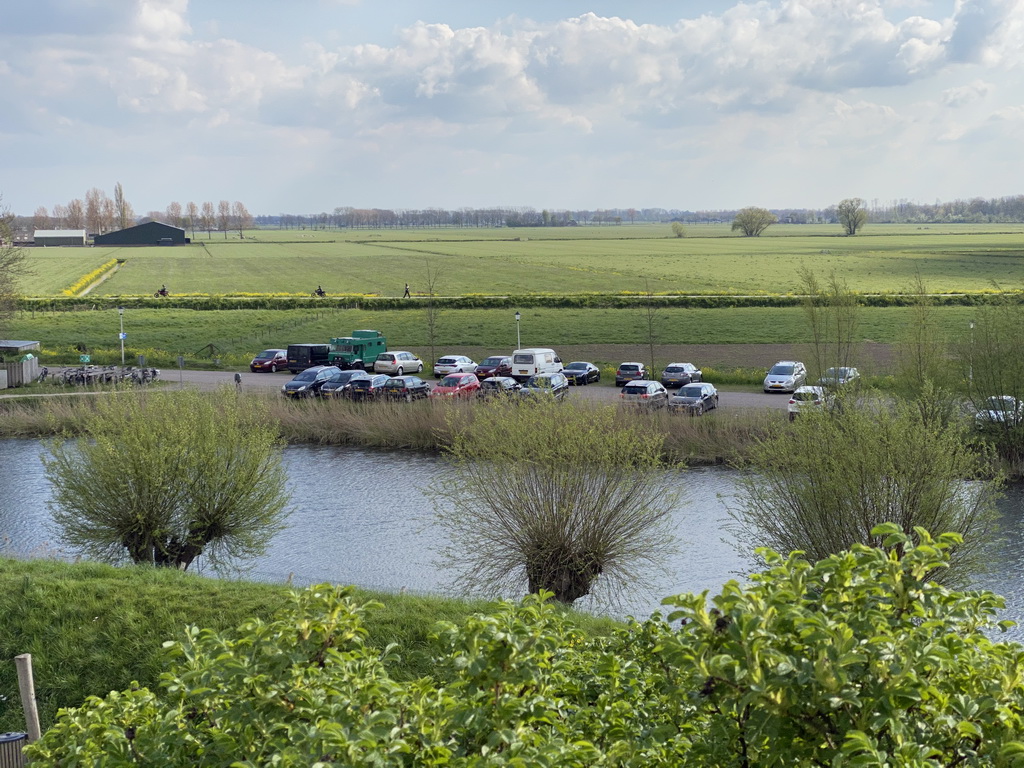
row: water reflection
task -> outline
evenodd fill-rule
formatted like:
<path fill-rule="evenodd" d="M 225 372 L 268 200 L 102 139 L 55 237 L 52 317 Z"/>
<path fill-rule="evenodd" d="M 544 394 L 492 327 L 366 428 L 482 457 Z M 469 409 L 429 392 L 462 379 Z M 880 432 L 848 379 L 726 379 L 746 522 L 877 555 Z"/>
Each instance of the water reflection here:
<path fill-rule="evenodd" d="M 293 509 L 287 528 L 274 539 L 266 556 L 242 574 L 246 578 L 303 584 L 330 581 L 389 591 L 444 592 L 451 578 L 434 560 L 444 538 L 431 524 L 432 506 L 424 491 L 431 482 L 443 482 L 444 465 L 435 458 L 408 453 L 386 453 L 331 447 L 291 446 L 284 451 Z M 727 504 L 735 492 L 735 473 L 710 468 L 679 473 L 683 499 L 672 520 L 681 546 L 662 574 L 653 574 L 650 592 L 629 594 L 613 613 L 644 616 L 659 608 L 661 597 L 681 592 L 717 590 L 749 565 L 727 539 Z M 0 467 L 6 480 L 0 499 L 0 536 L 6 539 L 5 548 L 22 555 L 54 552 L 56 539 L 46 505 L 50 493 L 39 458 L 43 446 L 36 440 L 0 440 Z M 1024 589 L 1017 577 L 1024 560 L 1024 535 L 1020 524 L 1024 509 L 1024 486 L 1011 487 L 998 508 L 1006 539 L 992 549 L 993 571 L 978 580 L 977 585 L 1007 597 L 1005 618 L 1024 619 Z M 577 605 L 586 610 L 604 610 L 587 597 Z"/>

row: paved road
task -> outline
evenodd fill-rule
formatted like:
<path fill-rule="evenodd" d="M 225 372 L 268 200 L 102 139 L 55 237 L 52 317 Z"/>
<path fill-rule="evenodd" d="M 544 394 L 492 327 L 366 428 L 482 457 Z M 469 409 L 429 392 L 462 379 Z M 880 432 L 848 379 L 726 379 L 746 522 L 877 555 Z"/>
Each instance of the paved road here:
<path fill-rule="evenodd" d="M 720 390 L 720 408 L 771 408 L 785 410 L 789 399 L 786 395 L 757 392 Z M 221 385 L 234 387 L 234 373 L 213 371 L 179 371 L 173 369 L 161 371 L 161 380 L 167 382 L 180 382 L 195 385 L 202 389 L 213 389 Z M 277 391 L 293 377 L 287 371 L 274 374 L 242 372 L 242 391 Z M 619 388 L 602 384 L 574 387 L 571 393 L 572 397 L 584 398 L 612 403 L 617 401 Z M 433 380 L 428 376 L 424 376 L 429 381 Z"/>

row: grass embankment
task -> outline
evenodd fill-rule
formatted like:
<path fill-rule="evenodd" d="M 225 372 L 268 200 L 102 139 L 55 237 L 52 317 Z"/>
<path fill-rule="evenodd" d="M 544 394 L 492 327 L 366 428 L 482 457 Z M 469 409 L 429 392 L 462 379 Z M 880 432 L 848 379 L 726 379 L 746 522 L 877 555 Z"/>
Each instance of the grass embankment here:
<path fill-rule="evenodd" d="M 345 400 L 288 401 L 276 395 L 250 395 L 265 398 L 270 423 L 275 424 L 286 442 L 298 444 L 345 445 L 438 452 L 450 445 L 452 429 L 469 422 L 480 404 L 475 403 L 429 400 L 407 403 L 355 403 Z M 564 408 L 616 408 L 616 418 L 644 425 L 646 429 L 663 434 L 666 461 L 695 465 L 741 463 L 751 442 L 779 425 L 777 414 L 758 409 L 713 412 L 702 418 L 691 418 L 664 410 L 652 413 L 634 411 L 594 402 L 565 402 Z M 7 401 L 0 403 L 0 437 L 45 437 L 77 433 L 84 413 L 92 408 L 92 398 L 71 396 Z M 144 393 L 128 391 L 116 393 L 116 397 L 134 397 Z M 210 397 L 223 396 L 211 392 Z"/>
<path fill-rule="evenodd" d="M 141 353 L 149 364 L 162 368 L 177 367 L 177 355 L 184 356 L 187 368 L 209 366 L 216 357 L 224 368 L 245 370 L 253 355 L 264 348 L 282 348 L 291 343 L 324 342 L 362 328 L 382 330 L 391 349 L 408 349 L 429 358 L 431 346 L 424 310 L 358 310 L 354 309 L 232 310 L 137 309 L 124 312 L 126 360 L 132 364 Z M 570 353 L 604 366 L 613 366 L 629 358 L 649 362 L 650 331 L 644 309 L 523 308 L 519 328 L 523 346 L 554 347 L 568 361 Z M 657 308 L 654 319 L 657 364 L 674 362 L 673 358 L 660 359 L 675 345 L 726 345 L 807 344 L 812 340 L 804 310 L 798 307 L 703 309 Z M 116 309 L 72 312 L 18 312 L 7 326 L 8 338 L 40 340 L 43 365 L 77 365 L 80 353 L 88 351 L 94 364 L 120 364 L 119 317 Z M 510 353 L 517 341 L 514 310 L 490 309 L 439 310 L 435 319 L 434 354 L 467 354 L 477 359 L 499 352 Z M 864 308 L 859 315 L 858 338 L 876 343 L 897 343 L 911 321 L 913 309 L 904 307 Z M 965 333 L 977 311 L 969 307 L 936 307 L 932 313 L 939 332 L 953 336 Z M 601 349 L 618 345 L 628 356 L 602 360 Z M 695 365 L 731 368 L 729 361 L 694 360 Z"/>
<path fill-rule="evenodd" d="M 19 561 L 0 557 L 0 579 L 7 587 L 0 591 L 0 658 L 8 660 L 21 653 L 31 653 L 42 727 L 47 729 L 59 708 L 80 705 L 87 696 L 127 689 L 133 680 L 155 689 L 162 667 L 161 643 L 181 637 L 185 625 L 222 629 L 233 627 L 250 617 L 268 618 L 286 602 L 288 587 L 209 579 L 172 570 L 41 561 Z M 408 679 L 431 676 L 435 671 L 428 663 L 429 636 L 436 621 L 460 622 L 470 613 L 487 609 L 486 602 L 358 591 L 360 598 L 380 600 L 384 607 L 370 614 L 367 625 L 369 645 L 380 649 L 397 642 L 401 661 L 391 674 Z M 25 730 L 14 663 L 0 664 L 0 732 Z M 582 630 L 593 635 L 610 633 L 614 624 L 611 620 L 570 612 Z"/>

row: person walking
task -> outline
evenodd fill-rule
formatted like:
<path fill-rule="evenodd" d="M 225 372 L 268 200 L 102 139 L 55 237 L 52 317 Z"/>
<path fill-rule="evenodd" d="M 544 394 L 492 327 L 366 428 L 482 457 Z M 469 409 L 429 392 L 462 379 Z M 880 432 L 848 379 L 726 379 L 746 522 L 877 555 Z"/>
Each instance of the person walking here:
<path fill-rule="evenodd" d="M 409 298 L 410 296 L 410 290 L 409 285 L 407 282 L 405 285 L 405 289 L 403 298 Z"/>

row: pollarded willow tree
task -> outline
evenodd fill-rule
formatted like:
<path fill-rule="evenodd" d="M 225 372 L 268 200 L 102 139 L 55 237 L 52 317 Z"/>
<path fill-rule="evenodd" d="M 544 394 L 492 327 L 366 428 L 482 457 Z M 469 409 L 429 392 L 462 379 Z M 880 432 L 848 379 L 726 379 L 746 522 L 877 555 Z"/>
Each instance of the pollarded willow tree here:
<path fill-rule="evenodd" d="M 737 539 L 743 551 L 764 546 L 778 552 L 802 551 L 813 562 L 860 544 L 883 547 L 885 537 L 871 532 L 879 525 L 892 522 L 909 537 L 920 527 L 935 536 L 949 532 L 963 536 L 963 543 L 951 553 L 949 568 L 936 576 L 950 583 L 963 583 L 970 574 L 983 568 L 982 555 L 994 537 L 995 500 L 999 493 L 991 452 L 976 440 L 963 420 L 949 421 L 930 417 L 915 401 L 868 401 L 838 394 L 835 408 L 804 414 L 789 427 L 780 429 L 753 444 L 749 456 L 752 471 L 741 480 L 741 494 L 731 515 L 737 522 Z"/>
<path fill-rule="evenodd" d="M 54 489 L 50 507 L 61 538 L 75 550 L 99 560 L 175 567 L 185 571 L 200 555 L 216 569 L 262 554 L 274 533 L 282 527 L 287 504 L 280 440 L 270 426 L 265 407 L 258 401 L 221 390 L 213 396 L 189 390 L 172 392 L 123 392 L 100 398 L 80 426 L 84 436 L 75 440 L 59 439 L 49 443 L 50 456 L 43 456 L 44 470 Z"/>
<path fill-rule="evenodd" d="M 732 231 L 740 230 L 745 237 L 754 237 L 758 236 L 771 225 L 777 223 L 778 219 L 775 215 L 766 209 L 757 207 L 748 207 L 741 210 L 736 214 L 731 227 Z"/>
<path fill-rule="evenodd" d="M 466 422 L 463 408 L 449 413 L 453 436 L 449 451 L 452 472 L 431 488 L 437 519 L 452 543 L 444 552 L 445 565 L 456 570 L 456 582 L 467 591 L 530 592 L 551 591 L 557 601 L 569 604 L 601 587 L 601 593 L 613 599 L 623 587 L 644 586 L 646 572 L 660 565 L 675 546 L 666 525 L 677 496 L 667 488 L 667 472 L 662 457 L 663 436 L 617 414 L 612 407 L 579 407 L 548 400 L 524 404 L 513 401 L 481 404 Z"/>

